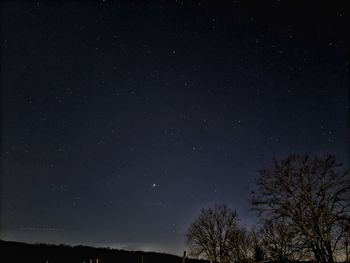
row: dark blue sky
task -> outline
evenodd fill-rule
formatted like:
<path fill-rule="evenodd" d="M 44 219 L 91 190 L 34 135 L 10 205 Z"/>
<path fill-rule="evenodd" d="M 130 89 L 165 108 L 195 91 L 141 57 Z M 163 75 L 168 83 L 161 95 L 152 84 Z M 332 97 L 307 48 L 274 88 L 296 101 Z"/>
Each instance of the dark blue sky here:
<path fill-rule="evenodd" d="M 269 164 L 273 157 L 285 157 L 288 153 L 334 154 L 347 164 L 349 147 L 349 71 L 349 35 L 345 27 L 349 11 L 342 6 L 314 6 L 314 2 L 298 4 L 286 1 L 247 2 L 239 1 L 116 1 L 106 0 L 81 2 L 5 1 L 1 7 L 1 206 L 1 239 L 40 242 L 95 245 L 182 253 L 186 230 L 201 208 L 216 203 L 225 203 L 238 211 L 242 224 L 249 226 L 257 219 L 249 210 L 250 196 L 257 170 Z"/>

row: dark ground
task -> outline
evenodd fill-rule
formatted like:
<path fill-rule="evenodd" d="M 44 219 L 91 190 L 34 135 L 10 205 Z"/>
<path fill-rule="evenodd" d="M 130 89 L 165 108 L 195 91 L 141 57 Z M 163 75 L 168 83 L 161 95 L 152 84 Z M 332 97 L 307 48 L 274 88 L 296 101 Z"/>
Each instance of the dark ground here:
<path fill-rule="evenodd" d="M 63 245 L 31 244 L 17 242 L 1 241 L 0 239 L 0 250 L 1 258 L 6 260 L 8 262 L 15 263 L 19 262 L 24 263 L 39 263 L 44 262 L 55 263 L 84 262 L 89 263 L 91 258 L 93 263 L 96 263 L 97 257 L 99 263 L 109 263 L 113 262 L 115 263 L 119 262 L 124 263 L 141 263 L 143 258 L 143 263 L 155 263 L 160 262 L 165 263 L 178 263 L 182 262 L 182 258 L 174 255 L 160 253 L 136 251 L 129 251 L 104 248 L 98 248 L 83 246 L 74 246 L 74 247 Z M 207 261 L 186 258 L 186 263 L 207 263 Z"/>

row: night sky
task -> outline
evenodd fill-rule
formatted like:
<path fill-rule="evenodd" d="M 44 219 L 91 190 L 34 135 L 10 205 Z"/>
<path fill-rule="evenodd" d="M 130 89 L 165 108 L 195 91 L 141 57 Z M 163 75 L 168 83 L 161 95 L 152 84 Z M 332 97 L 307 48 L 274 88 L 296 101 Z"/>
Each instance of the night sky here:
<path fill-rule="evenodd" d="M 250 210 L 251 192 L 258 169 L 268 165 L 273 157 L 286 157 L 288 153 L 334 154 L 347 165 L 349 156 L 349 34 L 347 26 L 349 11 L 341 2 L 329 1 L 327 6 L 320 6 L 319 1 L 304 3 L 296 1 L 211 1 L 102 1 L 6 1 L 1 3 L 1 213 L 0 238 L 6 240 L 74 244 L 161 251 L 181 254 L 185 246 L 185 232 L 201 208 L 217 203 L 225 203 L 238 211 L 242 225 L 251 226 L 257 218 Z"/>

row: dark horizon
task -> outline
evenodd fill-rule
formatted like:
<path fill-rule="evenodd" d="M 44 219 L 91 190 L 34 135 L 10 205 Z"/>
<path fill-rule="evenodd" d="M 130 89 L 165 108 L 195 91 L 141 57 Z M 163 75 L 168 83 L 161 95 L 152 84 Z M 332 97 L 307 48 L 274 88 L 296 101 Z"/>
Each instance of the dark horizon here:
<path fill-rule="evenodd" d="M 333 154 L 349 168 L 349 58 L 348 9 L 340 2 L 327 5 L 318 2 L 268 1 L 262 3 L 242 1 L 133 1 L 2 1 L 1 7 L 1 168 L 0 239 L 28 242 L 76 244 L 168 252 L 181 256 L 186 247 L 184 234 L 202 207 L 224 203 L 237 210 L 241 223 L 249 227 L 256 222 L 256 214 L 250 211 L 251 195 L 257 170 L 270 164 L 273 157 L 282 158 L 291 153 L 316 155 Z"/>
<path fill-rule="evenodd" d="M 152 252 L 136 251 L 120 250 L 108 248 L 100 248 L 84 246 L 74 246 L 74 247 L 65 245 L 35 244 L 30 244 L 19 242 L 9 242 L 0 240 L 0 247 L 4 252 L 3 256 L 7 258 L 11 258 L 12 262 L 23 262 L 24 259 L 27 262 L 53 262 L 51 263 L 60 262 L 98 262 L 111 262 L 123 262 L 127 263 L 138 262 L 162 262 L 175 263 L 179 262 L 184 258 L 179 256 L 163 253 Z M 186 262 L 191 263 L 207 263 L 207 260 L 200 259 L 196 259 L 184 254 L 186 257 Z"/>

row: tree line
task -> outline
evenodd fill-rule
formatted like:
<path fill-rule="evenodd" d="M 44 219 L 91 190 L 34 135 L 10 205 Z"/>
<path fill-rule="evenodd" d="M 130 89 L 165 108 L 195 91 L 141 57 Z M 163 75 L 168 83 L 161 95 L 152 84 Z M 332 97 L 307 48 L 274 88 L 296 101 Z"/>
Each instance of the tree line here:
<path fill-rule="evenodd" d="M 273 159 L 272 163 L 267 167 L 258 171 L 255 189 L 252 193 L 251 209 L 257 212 L 258 222 L 253 228 L 249 229 L 240 224 L 237 212 L 226 205 L 217 205 L 207 208 L 203 208 L 188 230 L 187 235 L 187 240 L 192 255 L 208 259 L 211 263 L 250 262 L 272 261 L 277 262 L 306 261 L 314 261 L 322 263 L 332 263 L 336 261 L 350 262 L 350 172 L 332 155 L 323 156 L 291 155 L 284 159 Z"/>

